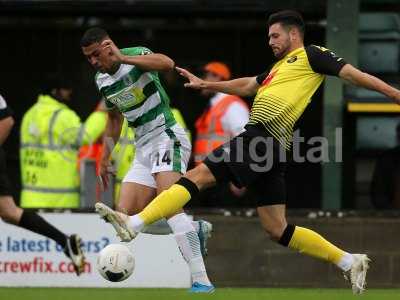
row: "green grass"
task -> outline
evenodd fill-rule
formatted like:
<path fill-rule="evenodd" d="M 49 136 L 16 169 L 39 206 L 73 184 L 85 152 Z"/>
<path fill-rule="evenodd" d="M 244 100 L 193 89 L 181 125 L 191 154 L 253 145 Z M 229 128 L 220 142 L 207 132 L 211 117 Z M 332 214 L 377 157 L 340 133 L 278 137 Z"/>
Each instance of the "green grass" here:
<path fill-rule="evenodd" d="M 213 294 L 208 295 L 192 294 L 188 294 L 186 290 L 178 289 L 118 289 L 106 288 L 102 289 L 76 288 L 0 288 L 0 299 L 15 300 L 27 300 L 31 299 L 46 300 L 63 300 L 67 299 L 78 300 L 122 300 L 165 300 L 169 299 L 173 300 L 196 299 L 229 300 L 329 300 L 336 300 L 358 299 L 352 295 L 350 290 L 334 289 L 274 289 L 220 288 Z M 371 289 L 362 295 L 362 300 L 391 300 L 400 299 L 400 290 L 389 289 L 385 290 L 377 290 Z"/>

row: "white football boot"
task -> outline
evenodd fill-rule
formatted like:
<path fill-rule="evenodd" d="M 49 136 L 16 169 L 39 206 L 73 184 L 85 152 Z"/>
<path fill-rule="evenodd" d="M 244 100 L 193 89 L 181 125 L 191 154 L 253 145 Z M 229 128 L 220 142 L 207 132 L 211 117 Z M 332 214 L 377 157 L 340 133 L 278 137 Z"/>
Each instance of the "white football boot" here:
<path fill-rule="evenodd" d="M 366 287 L 366 278 L 367 272 L 369 268 L 369 264 L 370 260 L 367 255 L 363 254 L 352 254 L 354 259 L 353 263 L 350 270 L 344 273 L 344 276 L 346 280 L 350 281 L 352 288 L 353 294 L 362 294 Z"/>
<path fill-rule="evenodd" d="M 132 240 L 139 234 L 129 227 L 129 216 L 127 215 L 113 210 L 107 206 L 101 203 L 96 203 L 95 206 L 96 212 L 107 222 L 111 223 L 120 239 L 124 242 L 128 242 Z"/>

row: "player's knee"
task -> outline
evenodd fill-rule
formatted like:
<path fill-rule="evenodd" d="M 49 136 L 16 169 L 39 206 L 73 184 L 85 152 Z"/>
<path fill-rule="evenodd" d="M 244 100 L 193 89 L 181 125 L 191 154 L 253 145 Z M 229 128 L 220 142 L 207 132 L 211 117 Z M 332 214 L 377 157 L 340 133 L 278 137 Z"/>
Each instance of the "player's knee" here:
<path fill-rule="evenodd" d="M 184 176 L 196 184 L 199 189 L 210 187 L 214 185 L 215 185 L 215 178 L 207 166 L 203 163 L 201 163 L 201 164 L 186 173 Z"/>
<path fill-rule="evenodd" d="M 268 227 L 264 227 L 265 230 L 269 236 L 270 239 L 274 241 L 279 241 L 283 234 L 287 225 L 285 221 L 281 221 L 283 222 L 275 222 L 269 226 Z"/>
<path fill-rule="evenodd" d="M 4 222 L 12 224 L 17 224 L 19 220 L 18 221 L 19 212 L 18 214 L 18 209 L 19 208 L 10 206 L 9 208 L 7 205 L 7 207 L 0 209 L 0 217 Z"/>

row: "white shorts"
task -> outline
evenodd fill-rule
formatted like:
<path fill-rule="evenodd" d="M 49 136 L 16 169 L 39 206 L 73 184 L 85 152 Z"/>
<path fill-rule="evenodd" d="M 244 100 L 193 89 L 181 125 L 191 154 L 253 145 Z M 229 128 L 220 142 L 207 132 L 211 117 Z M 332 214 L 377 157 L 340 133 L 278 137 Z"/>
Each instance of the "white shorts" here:
<path fill-rule="evenodd" d="M 160 134 L 143 145 L 137 146 L 134 159 L 132 163 L 131 167 L 125 176 L 122 182 L 132 182 L 148 186 L 153 188 L 157 188 L 154 176 L 155 173 L 170 171 L 174 171 L 183 174 L 186 172 L 191 153 L 191 144 L 184 129 L 178 124 L 177 124 L 169 129 L 167 129 Z"/>

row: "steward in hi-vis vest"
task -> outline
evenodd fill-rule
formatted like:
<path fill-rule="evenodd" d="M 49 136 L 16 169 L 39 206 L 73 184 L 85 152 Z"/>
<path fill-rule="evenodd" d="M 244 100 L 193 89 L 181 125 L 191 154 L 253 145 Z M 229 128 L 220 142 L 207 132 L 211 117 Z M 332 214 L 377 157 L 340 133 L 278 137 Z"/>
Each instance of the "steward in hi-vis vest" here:
<path fill-rule="evenodd" d="M 23 118 L 20 133 L 20 157 L 22 184 L 21 206 L 27 208 L 79 208 L 79 175 L 77 167 L 78 152 L 80 145 L 92 143 L 101 135 L 105 128 L 107 114 L 103 111 L 94 111 L 82 125 L 79 116 L 64 103 L 70 100 L 72 92 L 71 88 L 64 88 L 62 83 L 54 85 L 44 93 L 39 95 L 37 101 L 25 114 Z"/>

